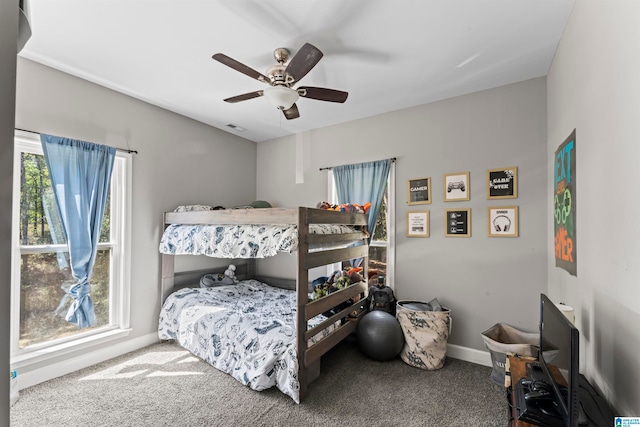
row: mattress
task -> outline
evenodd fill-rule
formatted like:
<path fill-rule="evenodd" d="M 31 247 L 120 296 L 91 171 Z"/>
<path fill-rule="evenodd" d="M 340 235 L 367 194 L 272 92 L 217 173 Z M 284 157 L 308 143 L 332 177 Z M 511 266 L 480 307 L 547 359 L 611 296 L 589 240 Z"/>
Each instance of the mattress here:
<path fill-rule="evenodd" d="M 159 247 L 160 252 L 164 254 L 183 255 L 205 255 L 213 257 L 233 259 L 242 258 L 265 258 L 274 256 L 281 252 L 290 253 L 296 251 L 298 246 L 298 235 L 297 226 L 276 224 L 272 225 L 188 225 L 172 224 L 165 229 Z M 350 226 L 334 224 L 311 224 L 309 228 L 309 234 L 341 234 L 358 232 L 362 237 L 364 233 Z M 349 246 L 354 242 L 341 242 L 337 244 L 328 244 L 312 247 L 312 250 L 317 250 Z"/>
<path fill-rule="evenodd" d="M 210 288 L 187 288 L 177 291 L 169 296 L 162 307 L 159 320 L 159 338 L 176 340 L 180 345 L 216 368 L 229 374 L 244 385 L 259 391 L 275 386 L 299 404 L 299 389 L 295 326 L 296 318 L 296 292 L 270 286 L 255 280 L 248 280 L 232 285 Z M 310 329 L 325 320 L 325 316 L 316 316 L 308 322 Z M 310 346 L 331 332 L 329 328 L 308 341 Z"/>

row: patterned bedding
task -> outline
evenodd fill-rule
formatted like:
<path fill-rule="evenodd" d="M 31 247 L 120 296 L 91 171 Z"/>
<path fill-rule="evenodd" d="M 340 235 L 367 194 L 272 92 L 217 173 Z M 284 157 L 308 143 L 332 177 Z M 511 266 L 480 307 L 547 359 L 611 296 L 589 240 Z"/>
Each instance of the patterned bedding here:
<path fill-rule="evenodd" d="M 298 361 L 296 351 L 295 323 L 296 319 L 296 291 L 276 288 L 254 280 L 247 280 L 237 284 L 206 289 L 200 288 L 186 288 L 169 295 L 162 308 L 159 321 L 159 339 L 175 339 L 180 345 L 218 369 L 231 375 L 243 384 L 255 390 L 262 390 L 275 386 L 299 404 Z M 325 316 L 317 316 L 309 321 L 310 328 L 325 320 Z M 310 345 L 330 333 L 326 331 L 311 339 Z"/>
<path fill-rule="evenodd" d="M 186 225 L 172 224 L 165 229 L 161 240 L 159 249 L 161 253 L 177 255 L 205 255 L 220 258 L 264 258 L 274 256 L 280 252 L 290 253 L 297 250 L 298 242 L 297 226 L 293 225 Z M 353 233 L 355 229 L 346 225 L 326 224 L 311 224 L 309 232 L 313 234 L 330 234 Z"/>

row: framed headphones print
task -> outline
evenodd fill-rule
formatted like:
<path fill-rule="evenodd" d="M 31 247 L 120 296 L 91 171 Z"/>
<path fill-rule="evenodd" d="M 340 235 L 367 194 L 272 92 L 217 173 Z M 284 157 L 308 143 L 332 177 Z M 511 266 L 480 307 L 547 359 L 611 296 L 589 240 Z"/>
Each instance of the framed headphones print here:
<path fill-rule="evenodd" d="M 488 233 L 489 237 L 518 237 L 518 206 L 503 206 L 499 207 L 488 207 Z"/>

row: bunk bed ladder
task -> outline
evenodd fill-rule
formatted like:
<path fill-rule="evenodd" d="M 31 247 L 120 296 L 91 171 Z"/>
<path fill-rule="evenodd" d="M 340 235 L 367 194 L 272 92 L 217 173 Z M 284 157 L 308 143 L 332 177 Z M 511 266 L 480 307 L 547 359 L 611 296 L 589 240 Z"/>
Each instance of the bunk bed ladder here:
<path fill-rule="evenodd" d="M 320 375 L 321 356 L 331 349 L 355 330 L 357 321 L 365 312 L 359 307 L 364 307 L 367 289 L 366 282 L 361 282 L 310 303 L 308 299 L 309 269 L 339 261 L 343 261 L 363 257 L 363 276 L 366 281 L 368 258 L 368 239 L 362 240 L 365 245 L 310 253 L 309 248 L 312 241 L 317 243 L 323 236 L 310 235 L 308 225 L 318 223 L 330 223 L 334 221 L 327 213 L 308 208 L 298 209 L 298 247 L 296 288 L 297 292 L 297 330 L 296 339 L 299 369 L 298 376 L 300 387 L 300 402 L 306 397 L 310 383 Z M 350 298 L 355 298 L 355 302 L 349 307 L 332 316 L 320 325 L 308 330 L 307 320 Z M 308 343 L 310 338 L 328 326 L 336 322 L 342 325 L 309 349 Z M 333 223 L 355 223 L 367 231 L 366 220 L 356 219 L 352 214 L 345 218 L 344 214 L 341 219 Z M 350 317 L 354 311 L 358 314 L 354 317 Z"/>

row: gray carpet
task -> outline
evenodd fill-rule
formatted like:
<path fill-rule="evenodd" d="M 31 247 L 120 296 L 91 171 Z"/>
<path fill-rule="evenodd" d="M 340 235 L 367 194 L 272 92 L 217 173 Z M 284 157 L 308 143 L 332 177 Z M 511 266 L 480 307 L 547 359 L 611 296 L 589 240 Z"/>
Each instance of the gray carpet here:
<path fill-rule="evenodd" d="M 378 362 L 367 358 L 358 349 L 355 341 L 351 336 L 323 357 L 321 376 L 310 385 L 309 396 L 299 405 L 275 388 L 260 392 L 254 391 L 191 355 L 175 343 L 160 343 L 21 391 L 19 399 L 11 409 L 11 427 L 63 426 L 324 426 L 504 426 L 508 423 L 505 390 L 490 380 L 491 368 L 449 358 L 441 370 L 425 371 L 409 366 L 398 358 L 387 362 Z"/>

